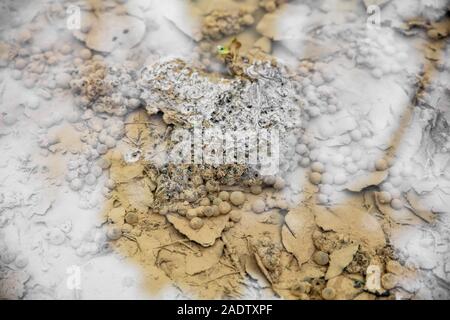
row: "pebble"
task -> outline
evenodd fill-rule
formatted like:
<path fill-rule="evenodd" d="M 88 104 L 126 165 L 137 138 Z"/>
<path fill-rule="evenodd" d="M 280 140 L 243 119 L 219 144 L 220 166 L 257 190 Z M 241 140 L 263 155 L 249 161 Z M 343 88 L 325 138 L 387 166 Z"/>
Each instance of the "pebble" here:
<path fill-rule="evenodd" d="M 310 177 L 310 182 L 315 185 L 317 185 L 321 183 L 322 175 L 320 173 L 316 172 L 312 172 L 311 174 L 310 172 L 309 179 Z"/>
<path fill-rule="evenodd" d="M 121 229 L 122 233 L 128 234 L 131 233 L 132 229 L 133 229 L 132 225 L 126 223 L 122 225 Z"/>
<path fill-rule="evenodd" d="M 323 266 L 328 264 L 329 260 L 329 258 L 328 254 L 322 251 L 318 251 L 314 253 L 313 257 L 313 261 L 319 265 Z"/>
<path fill-rule="evenodd" d="M 191 220 L 190 220 L 189 224 L 192 229 L 197 230 L 203 227 L 204 223 L 203 219 L 198 217 L 195 217 Z"/>
<path fill-rule="evenodd" d="M 15 61 L 15 68 L 19 70 L 21 70 L 25 68 L 27 64 L 27 61 L 26 60 L 21 58 L 17 58 Z"/>
<path fill-rule="evenodd" d="M 69 88 L 69 84 L 72 78 L 68 73 L 62 72 L 63 73 L 58 73 L 55 77 L 56 86 L 60 88 L 67 89 Z"/>
<path fill-rule="evenodd" d="M 271 186 L 275 183 L 276 179 L 275 176 L 268 176 L 264 177 L 263 181 L 267 186 Z"/>
<path fill-rule="evenodd" d="M 72 180 L 70 184 L 70 188 L 74 191 L 78 191 L 83 187 L 83 183 L 81 179 L 77 178 L 73 180 Z"/>
<path fill-rule="evenodd" d="M 401 210 L 403 207 L 403 202 L 399 199 L 393 199 L 391 202 L 391 207 L 396 210 Z"/>
<path fill-rule="evenodd" d="M 325 171 L 325 166 L 320 162 L 316 161 L 311 164 L 311 170 L 315 172 L 322 173 Z"/>
<path fill-rule="evenodd" d="M 322 174 L 321 179 L 321 183 L 330 185 L 334 183 L 334 176 L 330 173 L 326 172 Z"/>
<path fill-rule="evenodd" d="M 395 177 L 393 177 L 388 180 L 392 183 L 392 184 L 394 187 L 398 187 L 403 184 L 403 179 L 401 177 L 397 176 Z"/>
<path fill-rule="evenodd" d="M 240 191 L 233 191 L 230 196 L 230 200 L 233 205 L 238 206 L 242 205 L 245 202 L 246 198 L 244 193 Z"/>
<path fill-rule="evenodd" d="M 252 185 L 250 188 L 250 192 L 255 195 L 258 195 L 262 193 L 262 187 L 259 185 Z"/>
<path fill-rule="evenodd" d="M 305 168 L 309 166 L 310 162 L 310 159 L 306 157 L 303 158 L 302 157 L 299 161 L 299 164 L 300 166 Z"/>
<path fill-rule="evenodd" d="M 277 190 L 281 190 L 285 187 L 285 183 L 284 179 L 280 177 L 276 177 L 275 181 L 273 185 L 273 188 Z"/>
<path fill-rule="evenodd" d="M 107 230 L 106 235 L 109 240 L 118 240 L 122 235 L 122 230 L 120 227 L 116 226 L 112 226 Z"/>
<path fill-rule="evenodd" d="M 194 209 L 188 209 L 186 214 L 186 218 L 190 220 L 198 216 L 198 210 Z"/>
<path fill-rule="evenodd" d="M 231 207 L 231 206 L 228 202 L 224 201 L 222 201 L 218 206 L 219 212 L 222 214 L 226 214 L 230 212 L 232 208 Z"/>
<path fill-rule="evenodd" d="M 205 187 L 206 185 L 206 190 L 211 193 L 214 192 L 216 192 L 218 189 L 218 184 L 214 181 L 209 180 L 209 181 L 206 182 Z"/>
<path fill-rule="evenodd" d="M 89 173 L 89 169 L 87 165 L 83 164 L 85 165 L 80 166 L 79 173 L 84 176 L 88 174 Z"/>
<path fill-rule="evenodd" d="M 78 176 L 78 172 L 74 170 L 70 170 L 70 172 L 69 170 L 65 177 L 68 182 L 70 182 L 77 178 Z"/>
<path fill-rule="evenodd" d="M 351 163 L 348 163 L 345 167 L 345 171 L 346 171 L 351 174 L 356 174 L 354 173 L 358 172 L 358 168 L 355 164 Z"/>
<path fill-rule="evenodd" d="M 106 145 L 102 144 L 98 144 L 96 149 L 99 154 L 103 155 L 107 153 L 108 151 L 108 147 Z"/>
<path fill-rule="evenodd" d="M 242 23 L 247 26 L 249 26 L 253 24 L 254 22 L 255 24 L 255 20 L 251 14 L 247 14 L 242 17 Z"/>
<path fill-rule="evenodd" d="M 253 212 L 257 213 L 261 213 L 264 212 L 265 208 L 265 202 L 261 199 L 256 199 L 252 204 L 252 208 Z"/>
<path fill-rule="evenodd" d="M 139 99 L 133 98 L 127 100 L 127 106 L 132 109 L 135 109 L 139 107 L 141 103 Z"/>
<path fill-rule="evenodd" d="M 274 12 L 276 9 L 276 5 L 275 1 L 268 1 L 264 3 L 264 9 L 269 12 Z"/>
<path fill-rule="evenodd" d="M 214 205 L 214 204 L 210 207 L 212 208 L 213 216 L 215 217 L 220 215 L 220 211 L 219 210 L 218 205 Z"/>
<path fill-rule="evenodd" d="M 398 261 L 393 260 L 389 260 L 386 264 L 386 271 L 391 273 L 399 275 L 401 274 L 403 269 L 401 265 Z"/>
<path fill-rule="evenodd" d="M 326 288 L 322 290 L 322 295 L 323 299 L 328 300 L 333 300 L 335 298 L 336 294 L 336 293 L 335 289 L 331 288 Z"/>
<path fill-rule="evenodd" d="M 230 216 L 230 220 L 236 223 L 240 221 L 242 216 L 241 212 L 237 210 L 232 210 L 230 213 L 229 218 Z"/>
<path fill-rule="evenodd" d="M 64 55 L 67 55 L 72 52 L 72 49 L 70 45 L 66 44 L 65 44 L 63 45 L 62 45 L 59 51 Z"/>
<path fill-rule="evenodd" d="M 90 173 L 85 176 L 85 183 L 90 186 L 95 185 L 96 181 L 96 179 L 95 175 L 94 175 Z"/>
<path fill-rule="evenodd" d="M 381 191 L 378 195 L 378 196 L 380 203 L 385 204 L 390 203 L 392 199 L 392 197 L 390 193 L 386 191 Z"/>
<path fill-rule="evenodd" d="M 306 145 L 304 144 L 298 144 L 295 149 L 297 153 L 301 155 L 305 155 L 308 151 L 308 149 Z"/>
<path fill-rule="evenodd" d="M 205 207 L 203 210 L 203 214 L 207 217 L 212 217 L 214 214 L 214 210 L 212 206 L 207 206 L 209 207 Z"/>
<path fill-rule="evenodd" d="M 342 185 L 346 183 L 347 181 L 347 177 L 344 173 L 340 172 L 341 173 L 337 173 L 334 177 L 334 183 L 338 185 Z"/>
<path fill-rule="evenodd" d="M 387 273 L 383 275 L 381 279 L 381 283 L 384 289 L 389 290 L 390 290 L 396 287 L 398 282 L 397 277 L 395 274 L 389 273 Z"/>
<path fill-rule="evenodd" d="M 229 192 L 225 191 L 221 191 L 218 196 L 221 200 L 226 201 L 228 201 L 230 197 L 230 196 Z"/>
<path fill-rule="evenodd" d="M 332 164 L 337 167 L 343 166 L 342 165 L 344 162 L 344 156 L 340 154 L 336 154 L 333 158 L 332 160 Z"/>
<path fill-rule="evenodd" d="M 101 176 L 103 171 L 102 168 L 96 165 L 95 165 L 91 167 L 90 172 L 97 178 Z"/>
<path fill-rule="evenodd" d="M 82 49 L 79 54 L 80 58 L 84 60 L 89 60 L 92 56 L 92 54 L 90 50 L 85 48 L 86 49 Z"/>
<path fill-rule="evenodd" d="M 113 137 L 107 136 L 105 139 L 105 143 L 103 143 L 107 146 L 106 147 L 110 149 L 110 148 L 114 148 L 116 145 L 116 141 Z"/>
<path fill-rule="evenodd" d="M 7 113 L 3 115 L 3 120 L 2 118 L 3 123 L 7 126 L 11 126 L 15 124 L 18 120 L 14 115 Z"/>
<path fill-rule="evenodd" d="M 105 186 L 106 187 L 111 190 L 115 188 L 116 185 L 114 181 L 115 180 L 109 179 L 107 181 L 106 179 Z"/>
<path fill-rule="evenodd" d="M 10 263 L 14 262 L 17 256 L 16 253 L 10 250 L 7 249 L 1 253 L 0 258 L 1 261 L 6 264 L 10 264 Z"/>
<path fill-rule="evenodd" d="M 184 198 L 184 199 L 190 203 L 192 203 L 196 201 L 197 199 L 197 197 L 195 193 L 192 189 L 188 189 L 183 192 Z"/>
<path fill-rule="evenodd" d="M 28 258 L 22 255 L 19 255 L 14 262 L 14 264 L 17 268 L 21 269 L 25 268 L 28 264 L 29 262 Z"/>
<path fill-rule="evenodd" d="M 362 134 L 360 130 L 356 129 L 350 132 L 350 136 L 354 142 L 355 140 L 356 142 L 361 140 L 362 138 Z"/>
<path fill-rule="evenodd" d="M 134 225 L 138 223 L 139 219 L 138 214 L 135 212 L 128 212 L 125 216 L 125 222 L 131 225 Z"/>
<path fill-rule="evenodd" d="M 66 117 L 66 120 L 71 123 L 74 123 L 78 121 L 80 117 L 79 113 L 76 111 L 72 111 L 68 113 Z"/>
<path fill-rule="evenodd" d="M 97 162 L 98 167 L 100 167 L 102 169 L 108 169 L 111 165 L 111 161 L 109 159 L 105 158 L 100 158 Z"/>
<path fill-rule="evenodd" d="M 332 105 L 328 105 L 327 110 L 330 114 L 333 114 L 337 112 L 337 106 L 335 105 L 330 104 Z"/>
<path fill-rule="evenodd" d="M 329 197 L 325 194 L 318 194 L 317 199 L 318 203 L 323 204 L 327 204 L 329 201 Z"/>
<path fill-rule="evenodd" d="M 83 64 L 83 60 L 82 59 L 77 57 L 78 58 L 74 58 L 73 60 L 73 64 L 76 66 L 81 66 Z"/>
<path fill-rule="evenodd" d="M 388 164 L 386 160 L 382 158 L 381 159 L 377 159 L 375 162 L 375 167 L 377 171 L 383 171 L 387 169 L 388 168 Z"/>

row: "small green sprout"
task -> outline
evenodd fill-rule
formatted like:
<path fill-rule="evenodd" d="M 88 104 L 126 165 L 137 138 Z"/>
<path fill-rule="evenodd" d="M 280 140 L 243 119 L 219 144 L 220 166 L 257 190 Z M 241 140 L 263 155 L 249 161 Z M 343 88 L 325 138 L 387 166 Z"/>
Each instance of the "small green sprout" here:
<path fill-rule="evenodd" d="M 218 45 L 217 48 L 218 53 L 221 55 L 226 55 L 230 53 L 230 49 L 227 47 L 220 45 Z"/>

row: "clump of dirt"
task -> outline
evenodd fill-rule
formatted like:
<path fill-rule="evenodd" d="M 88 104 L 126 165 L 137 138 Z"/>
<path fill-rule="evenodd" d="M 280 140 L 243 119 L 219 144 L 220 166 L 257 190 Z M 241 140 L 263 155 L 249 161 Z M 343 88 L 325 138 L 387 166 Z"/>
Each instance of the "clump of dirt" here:
<path fill-rule="evenodd" d="M 128 66 L 114 67 L 106 65 L 102 60 L 91 60 L 87 63 L 82 65 L 74 70 L 70 84 L 72 92 L 76 95 L 78 106 L 82 109 L 91 109 L 98 113 L 104 113 L 119 116 L 123 116 L 129 111 L 137 109 L 141 104 L 140 97 L 140 92 L 136 89 L 135 84 L 137 80 L 137 75 L 136 66 Z"/>
<path fill-rule="evenodd" d="M 234 10 L 214 10 L 206 16 L 204 17 L 202 30 L 202 34 L 204 38 L 208 39 L 217 40 L 228 36 L 237 34 L 244 30 L 245 28 L 254 24 L 255 20 L 252 15 L 252 11 L 244 9 L 238 9 Z"/>

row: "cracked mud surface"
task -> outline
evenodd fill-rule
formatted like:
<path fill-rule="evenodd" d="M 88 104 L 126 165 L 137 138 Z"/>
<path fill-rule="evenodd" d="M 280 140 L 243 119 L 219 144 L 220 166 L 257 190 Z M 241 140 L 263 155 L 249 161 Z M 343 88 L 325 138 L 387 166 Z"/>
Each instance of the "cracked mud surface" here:
<path fill-rule="evenodd" d="M 450 163 L 449 10 L 448 2 L 417 0 L 406 6 L 400 1 L 316 1 L 228 0 L 213 4 L 209 1 L 87 1 L 42 1 L 30 4 L 19 1 L 1 2 L 0 45 L 0 299 L 144 299 L 155 298 L 242 299 L 448 299 L 450 275 L 449 244 Z M 252 153 L 262 151 L 262 142 L 277 148 L 263 164 L 250 161 Z M 370 4 L 380 7 L 381 26 L 368 25 Z M 80 12 L 80 25 L 73 29 L 74 15 Z"/>

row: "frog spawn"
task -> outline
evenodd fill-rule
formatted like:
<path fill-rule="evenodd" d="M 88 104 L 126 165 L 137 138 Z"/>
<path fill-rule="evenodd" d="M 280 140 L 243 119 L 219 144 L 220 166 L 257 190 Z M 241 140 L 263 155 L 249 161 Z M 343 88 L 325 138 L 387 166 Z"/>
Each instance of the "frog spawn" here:
<path fill-rule="evenodd" d="M 374 152 L 362 152 L 374 137 L 372 126 L 368 121 L 363 120 L 358 127 L 356 117 L 347 113 L 338 102 L 333 82 L 335 78 L 332 70 L 327 70 L 323 64 L 304 61 L 300 64 L 299 71 L 300 77 L 296 90 L 301 91 L 305 98 L 305 118 L 320 120 L 328 114 L 340 114 L 343 120 L 334 131 L 329 131 L 329 129 L 321 124 L 313 131 L 308 127 L 304 128 L 304 133 L 298 137 L 294 148 L 296 156 L 292 159 L 297 159 L 298 166 L 309 169 L 308 178 L 311 184 L 318 186 L 317 203 L 322 204 L 330 204 L 339 200 L 339 191 L 346 189 L 352 183 L 352 179 L 366 173 L 370 178 L 370 172 L 387 172 L 393 160 L 381 158 Z M 398 201 L 394 200 L 393 207 L 398 208 Z M 324 146 L 323 140 L 328 141 Z M 371 183 L 368 177 L 367 183 Z M 395 196 L 399 198 L 400 194 Z"/>
<path fill-rule="evenodd" d="M 137 73 L 134 66 L 109 66 L 100 61 L 89 61 L 88 63 L 78 68 L 70 83 L 70 88 L 77 98 L 77 102 L 80 108 L 85 109 L 89 108 L 98 113 L 106 113 L 118 116 L 123 116 L 127 113 L 138 108 L 141 104 L 140 95 L 140 91 L 134 86 L 138 78 Z"/>
<path fill-rule="evenodd" d="M 200 194 L 194 189 L 185 190 L 182 195 L 185 201 L 176 205 L 173 204 L 169 206 L 161 208 L 158 213 L 162 214 L 177 213 L 178 215 L 183 216 L 190 221 L 190 227 L 195 230 L 201 229 L 204 224 L 204 220 L 212 217 L 216 217 L 220 215 L 229 215 L 229 219 L 228 228 L 240 220 L 240 211 L 246 200 L 245 194 L 240 191 L 235 191 L 229 192 L 224 190 L 220 191 L 217 189 L 211 181 L 207 181 L 205 185 L 200 185 Z"/>
<path fill-rule="evenodd" d="M 85 114 L 82 117 L 86 120 L 85 125 L 78 128 L 82 131 L 81 141 L 85 143 L 84 152 L 75 157 L 67 163 L 67 167 L 68 171 L 66 175 L 66 179 L 70 184 L 70 188 L 74 191 L 79 191 L 85 186 L 92 187 L 96 185 L 98 180 L 103 175 L 103 171 L 110 167 L 110 161 L 106 154 L 108 151 L 116 146 L 116 142 L 123 136 L 123 122 L 118 119 L 111 118 L 105 121 L 92 115 Z M 107 195 L 109 190 L 115 187 L 111 180 L 106 180 L 104 194 Z"/>

